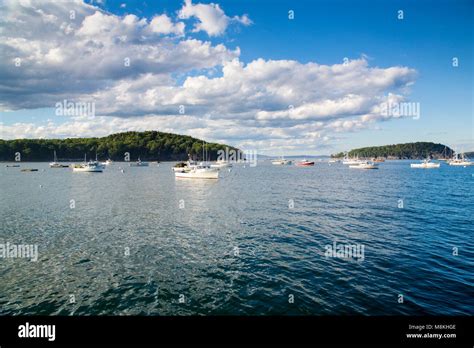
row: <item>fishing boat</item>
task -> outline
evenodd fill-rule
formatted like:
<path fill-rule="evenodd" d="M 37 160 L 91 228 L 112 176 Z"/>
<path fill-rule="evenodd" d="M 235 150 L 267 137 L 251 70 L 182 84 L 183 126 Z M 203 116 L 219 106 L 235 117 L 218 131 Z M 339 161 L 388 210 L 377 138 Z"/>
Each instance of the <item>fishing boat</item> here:
<path fill-rule="evenodd" d="M 103 167 L 96 161 L 89 161 L 88 163 L 82 164 L 77 164 L 73 165 L 73 172 L 101 172 L 103 171 Z"/>
<path fill-rule="evenodd" d="M 84 163 L 80 164 L 76 164 L 72 165 L 73 172 L 102 172 L 104 168 L 98 161 L 92 161 L 86 162 L 86 154 L 84 158 Z"/>
<path fill-rule="evenodd" d="M 291 160 L 287 160 L 282 157 L 281 158 L 274 160 L 272 160 L 272 164 L 275 165 L 291 165 L 292 163 L 292 161 Z"/>
<path fill-rule="evenodd" d="M 440 167 L 440 163 L 435 163 L 430 161 L 430 159 L 426 159 L 421 163 L 414 163 L 410 164 L 410 167 L 413 168 L 423 168 L 427 169 L 432 168 L 438 168 Z"/>
<path fill-rule="evenodd" d="M 472 162 L 469 160 L 465 158 L 464 153 L 462 153 L 460 157 L 459 154 L 457 154 L 447 163 L 451 166 L 470 166 L 474 165 L 474 162 Z"/>
<path fill-rule="evenodd" d="M 356 169 L 378 169 L 378 165 L 372 162 L 368 161 L 363 161 L 356 164 L 349 165 L 349 168 Z"/>
<path fill-rule="evenodd" d="M 204 179 L 219 179 L 219 170 L 216 168 L 211 168 L 209 164 L 203 163 L 199 163 L 201 164 L 190 167 L 188 166 L 189 170 L 175 171 L 175 178 L 183 178 Z"/>
<path fill-rule="evenodd" d="M 296 163 L 296 166 L 314 166 L 315 162 L 313 161 L 309 161 L 305 159 Z"/>
<path fill-rule="evenodd" d="M 57 161 L 56 151 L 54 151 L 54 157 L 53 162 L 50 162 L 49 164 L 50 168 L 67 168 L 70 166 L 61 164 Z"/>
<path fill-rule="evenodd" d="M 129 163 L 130 167 L 148 167 L 149 165 L 149 163 L 147 162 L 142 162 L 140 158 L 138 158 L 138 160 L 134 163 Z"/>

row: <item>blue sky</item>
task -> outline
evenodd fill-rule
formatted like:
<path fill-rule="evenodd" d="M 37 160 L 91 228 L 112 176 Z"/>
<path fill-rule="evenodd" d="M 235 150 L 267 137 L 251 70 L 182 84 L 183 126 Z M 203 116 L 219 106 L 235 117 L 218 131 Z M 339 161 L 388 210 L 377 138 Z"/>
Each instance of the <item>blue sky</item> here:
<path fill-rule="evenodd" d="M 121 110 L 131 110 L 117 122 L 117 128 L 109 127 L 108 131 L 127 130 L 123 118 L 134 119 L 129 129 L 140 130 L 154 117 L 160 121 L 150 122 L 157 129 L 163 123 L 163 130 L 185 133 L 210 140 L 225 141 L 234 145 L 258 149 L 265 153 L 284 151 L 288 153 L 324 154 L 357 147 L 414 141 L 435 141 L 466 150 L 474 150 L 473 105 L 473 1 L 224 1 L 214 1 L 229 19 L 238 16 L 248 16 L 252 24 L 245 23 L 242 17 L 238 20 L 231 20 L 220 35 L 213 35 L 205 30 L 193 31 L 193 26 L 207 19 L 194 13 L 182 22 L 186 24 L 185 34 L 174 41 L 197 40 L 201 43 L 210 42 L 212 46 L 222 45 L 230 52 L 239 49 L 237 58 L 243 68 L 260 59 L 266 63 L 270 61 L 294 61 L 301 65 L 293 70 L 283 82 L 285 90 L 297 90 L 298 86 L 291 85 L 291 74 L 305 75 L 305 64 L 315 63 L 334 69 L 346 57 L 351 60 L 365 60 L 367 68 L 352 81 L 350 73 L 341 83 L 337 72 L 333 72 L 323 86 L 354 83 L 355 95 L 362 95 L 365 101 L 376 94 L 379 101 L 390 93 L 395 93 L 407 101 L 419 103 L 421 113 L 419 120 L 412 117 L 381 119 L 368 113 L 375 104 L 365 103 L 367 110 L 348 112 L 355 121 L 342 129 L 337 122 L 351 119 L 346 114 L 334 115 L 320 111 L 328 99 L 338 102 L 353 92 L 350 87 L 339 94 L 326 95 L 319 91 L 294 103 L 296 107 L 301 104 L 301 114 L 296 118 L 282 116 L 283 106 L 288 100 L 283 93 L 279 100 L 275 95 L 275 88 L 262 93 L 262 101 L 257 100 L 243 113 L 234 112 L 246 94 L 236 95 L 234 102 L 226 99 L 225 103 L 236 105 L 223 110 L 218 98 L 186 94 L 190 100 L 203 98 L 209 106 L 199 101 L 189 107 L 193 112 L 182 126 L 178 123 L 180 115 L 166 115 L 164 110 L 123 106 Z M 54 103 L 40 103 L 36 99 L 28 103 L 0 100 L 11 111 L 2 113 L 5 137 L 20 136 L 35 137 L 82 136 L 68 132 L 70 128 L 64 127 L 64 132 L 53 129 L 71 121 L 55 114 Z M 175 23 L 180 20 L 176 13 L 184 6 L 182 1 L 108 1 L 90 4 L 121 20 L 130 13 L 150 23 L 156 15 L 165 14 Z M 226 56 L 204 66 L 188 67 L 178 72 L 169 72 L 175 79 L 171 86 L 181 87 L 188 76 L 205 76 L 209 78 L 200 90 L 206 90 L 207 86 L 220 86 L 215 79 L 223 76 L 222 61 L 235 59 L 231 52 Z M 369 87 L 367 93 L 358 91 L 357 85 L 373 77 L 374 69 L 380 68 L 387 75 L 392 67 L 412 69 L 410 73 L 402 71 L 392 84 L 386 83 L 383 88 Z M 100 90 L 121 90 L 119 83 L 125 83 L 114 72 L 104 87 L 71 92 L 69 99 L 84 100 L 84 95 L 96 93 Z M 227 114 L 217 121 L 197 126 L 204 114 L 212 113 L 212 109 Z M 114 115 L 113 106 L 98 110 L 111 119 Z M 232 89 L 235 79 L 227 78 L 221 90 Z M 46 124 L 48 119 L 50 124 L 41 134 L 31 130 Z M 271 76 L 270 63 L 257 66 Z M 57 92 L 51 101 L 62 101 L 64 95 Z M 57 16 L 59 9 L 45 6 L 44 13 L 49 10 Z M 459 67 L 452 67 L 453 56 L 459 59 Z M 247 80 L 240 82 L 242 86 L 253 83 L 251 75 Z M 267 86 L 263 84 L 251 87 L 259 92 Z M 294 10 L 294 20 L 288 20 L 288 10 Z M 191 7 L 199 4 L 210 5 L 205 1 L 193 1 Z M 264 111 L 264 116 L 251 119 L 258 111 Z M 84 136 L 89 135 L 91 126 L 84 126 Z M 398 10 L 403 10 L 403 20 L 397 18 Z M 104 128 L 107 119 L 94 125 Z M 150 74 L 162 74 L 150 66 Z M 307 133 L 299 132 L 301 127 L 313 130 Z M 76 118 L 73 122 L 88 122 L 83 118 Z M 153 92 L 148 94 L 163 95 L 163 90 Z M 140 77 L 137 73 L 130 77 L 137 81 Z M 71 77 L 71 84 L 77 83 L 78 78 Z M 104 100 L 114 98 L 105 92 Z M 98 105 L 105 105 L 100 99 L 94 99 Z M 87 14 L 91 17 L 95 9 L 90 8 Z M 139 124 L 138 117 L 149 117 Z M 3 88 L 10 87 L 8 81 L 2 84 Z M 24 95 L 26 99 L 34 92 L 30 91 Z M 79 32 L 79 22 L 74 29 Z M 365 116 L 363 122 L 356 118 Z M 14 7 L 9 11 L 20 11 Z M 292 138 L 301 140 L 292 142 Z"/>

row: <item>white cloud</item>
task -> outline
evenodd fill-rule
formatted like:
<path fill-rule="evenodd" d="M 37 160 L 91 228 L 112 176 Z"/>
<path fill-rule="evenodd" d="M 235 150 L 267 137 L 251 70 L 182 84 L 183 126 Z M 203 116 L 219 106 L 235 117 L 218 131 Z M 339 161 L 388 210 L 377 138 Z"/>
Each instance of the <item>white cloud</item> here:
<path fill-rule="evenodd" d="M 210 36 L 218 36 L 224 33 L 231 22 L 238 22 L 247 26 L 253 23 L 247 15 L 240 16 L 235 16 L 232 18 L 228 17 L 219 5 L 214 3 L 206 4 L 193 4 L 191 0 L 185 0 L 185 2 L 179 13 L 179 17 L 182 19 L 188 19 L 194 17 L 198 20 L 193 29 L 194 32 L 205 31 Z"/>
<path fill-rule="evenodd" d="M 283 149 L 310 149 L 325 146 L 333 141 L 336 134 L 360 130 L 393 117 L 380 112 L 382 103 L 406 100 L 417 73 L 408 67 L 370 67 L 365 57 L 342 64 L 322 65 L 315 62 L 303 63 L 293 60 L 268 60 L 261 58 L 245 64 L 239 60 L 240 49 L 184 37 L 184 23 L 159 13 L 150 20 L 132 15 L 118 16 L 81 2 L 44 2 L 37 3 L 6 1 L 0 8 L 3 15 L 0 19 L 0 57 L 5 64 L 0 65 L 0 108 L 7 110 L 52 107 L 61 100 L 95 102 L 96 118 L 71 118 L 45 124 L 17 123 L 2 126 L 0 138 L 37 137 L 99 136 L 121 131 L 152 129 L 185 134 L 271 152 L 272 147 Z M 222 35 L 231 21 L 251 24 L 247 16 L 229 18 L 217 4 L 202 5 L 186 1 L 181 12 L 185 18 L 196 17 L 199 21 L 194 30 L 203 30 L 212 36 Z M 21 67 L 14 66 L 16 57 L 21 59 Z M 184 115 L 179 113 L 181 104 L 185 109 Z M 124 58 L 129 58 L 130 66 L 124 64 Z M 74 19 L 69 18 L 74 10 Z"/>
<path fill-rule="evenodd" d="M 166 34 L 173 34 L 181 36 L 184 35 L 185 24 L 181 22 L 173 23 L 169 17 L 165 13 L 154 17 L 151 21 L 149 26 L 151 31 L 155 33 Z"/>

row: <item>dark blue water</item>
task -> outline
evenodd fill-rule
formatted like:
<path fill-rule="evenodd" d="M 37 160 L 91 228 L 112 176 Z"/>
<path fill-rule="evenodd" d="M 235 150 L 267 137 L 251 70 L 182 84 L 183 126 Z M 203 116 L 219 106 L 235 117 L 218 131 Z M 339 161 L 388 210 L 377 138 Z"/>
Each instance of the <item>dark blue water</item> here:
<path fill-rule="evenodd" d="M 317 163 L 315 167 L 274 166 L 262 161 L 255 168 L 236 166 L 217 181 L 175 179 L 168 163 L 142 168 L 127 168 L 122 174 L 117 163 L 101 174 L 73 173 L 68 169 L 49 169 L 46 163 L 25 164 L 21 166 L 39 168 L 39 172 L 24 173 L 18 168 L 0 168 L 0 243 L 38 244 L 39 254 L 37 263 L 26 259 L 0 258 L 0 314 L 127 315 L 254 314 L 296 314 L 319 315 L 333 314 L 396 315 L 438 314 L 451 315 L 474 313 L 474 291 L 473 200 L 474 168 L 450 167 L 444 164 L 438 170 L 411 169 L 405 160 L 382 163 L 379 170 L 352 170 L 340 164 Z M 325 257 L 325 247 L 334 243 L 364 246 L 364 259 Z"/>

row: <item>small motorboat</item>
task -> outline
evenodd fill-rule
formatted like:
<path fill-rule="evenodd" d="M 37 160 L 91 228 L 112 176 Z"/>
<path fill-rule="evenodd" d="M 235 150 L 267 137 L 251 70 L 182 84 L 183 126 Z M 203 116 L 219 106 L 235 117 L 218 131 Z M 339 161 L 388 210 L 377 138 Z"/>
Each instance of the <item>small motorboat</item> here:
<path fill-rule="evenodd" d="M 357 164 L 349 165 L 349 168 L 356 169 L 378 169 L 378 165 L 372 162 L 366 161 L 364 162 L 360 162 Z"/>
<path fill-rule="evenodd" d="M 20 170 L 22 171 L 20 172 L 37 172 L 38 170 L 39 169 L 29 168 L 25 168 Z"/>
<path fill-rule="evenodd" d="M 20 167 L 20 165 L 18 164 L 7 165 L 9 164 L 6 165 L 7 168 L 12 167 L 13 168 Z"/>
<path fill-rule="evenodd" d="M 110 159 L 108 159 L 104 162 L 99 163 L 103 166 L 106 166 L 114 164 L 114 162 Z"/>
<path fill-rule="evenodd" d="M 410 164 L 410 167 L 413 168 L 423 168 L 427 169 L 434 168 L 438 168 L 440 167 L 440 163 L 436 163 L 432 162 L 428 159 L 424 159 L 422 163 L 414 163 Z"/>
<path fill-rule="evenodd" d="M 315 164 L 315 162 L 313 161 L 309 161 L 305 159 L 296 163 L 296 166 L 314 166 Z"/>
<path fill-rule="evenodd" d="M 285 160 L 282 156 L 280 159 L 272 160 L 272 164 L 275 165 L 291 165 L 292 163 L 292 161 L 290 160 Z"/>
<path fill-rule="evenodd" d="M 130 167 L 148 167 L 149 165 L 149 163 L 147 162 L 143 162 L 139 157 L 138 160 L 134 163 L 129 163 Z"/>

